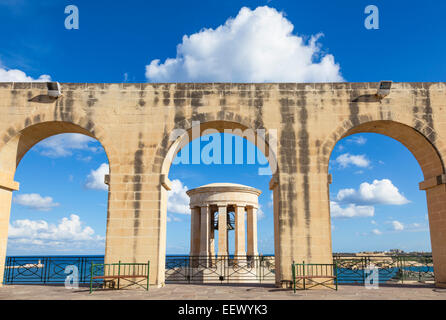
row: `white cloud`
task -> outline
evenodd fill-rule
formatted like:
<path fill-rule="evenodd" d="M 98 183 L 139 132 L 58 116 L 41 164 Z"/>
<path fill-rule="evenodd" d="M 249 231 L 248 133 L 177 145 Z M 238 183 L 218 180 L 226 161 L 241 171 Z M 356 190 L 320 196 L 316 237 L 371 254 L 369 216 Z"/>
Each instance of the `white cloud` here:
<path fill-rule="evenodd" d="M 343 81 L 340 71 L 340 67 L 335 61 L 333 55 L 324 53 L 317 41 L 323 34 L 318 34 L 310 37 L 309 41 L 293 33 L 293 24 L 274 8 L 263 6 L 252 10 L 244 6 L 235 18 L 229 18 L 226 22 L 215 29 L 205 28 L 198 32 L 189 36 L 183 36 L 182 42 L 178 44 L 176 58 L 168 58 L 162 64 L 159 59 L 152 60 L 146 67 L 146 78 L 152 82 L 303 82 L 322 82 Z"/>
<path fill-rule="evenodd" d="M 364 205 L 384 204 L 391 205 L 401 205 L 409 203 L 409 202 L 399 191 L 397 187 L 395 187 L 389 179 L 383 179 L 381 180 L 374 180 L 372 184 L 365 182 L 360 185 L 359 190 L 349 189 L 341 189 L 338 193 L 336 199 L 341 202 L 348 203 L 352 203 Z"/>
<path fill-rule="evenodd" d="M 393 221 L 386 221 L 386 224 L 390 224 L 392 226 L 388 229 L 391 231 L 397 232 L 401 231 L 410 232 L 428 232 L 429 230 L 428 226 L 424 224 L 420 223 L 405 223 L 395 220 L 391 220 Z"/>
<path fill-rule="evenodd" d="M 51 77 L 48 75 L 42 75 L 38 77 L 40 78 L 35 79 L 31 77 L 26 75 L 27 74 L 22 71 L 17 69 L 10 69 L 4 68 L 0 63 L 0 82 L 44 82 L 51 81 Z"/>
<path fill-rule="evenodd" d="M 172 186 L 170 191 L 168 191 L 168 196 L 167 211 L 173 213 L 186 214 L 190 214 L 189 200 L 190 199 L 186 192 L 188 190 L 187 186 L 183 186 L 183 184 L 180 180 L 176 179 L 172 181 Z"/>
<path fill-rule="evenodd" d="M 400 222 L 396 220 L 392 221 L 392 224 L 393 230 L 398 231 L 400 231 L 404 230 L 404 225 Z"/>
<path fill-rule="evenodd" d="M 262 208 L 262 206 L 259 202 L 257 212 L 257 220 L 260 220 L 264 218 L 265 217 L 265 213 Z"/>
<path fill-rule="evenodd" d="M 338 203 L 334 201 L 330 201 L 330 207 L 331 217 L 334 218 L 343 218 L 366 217 L 370 217 L 374 216 L 374 207 L 372 206 L 358 206 L 354 204 L 350 204 L 343 208 Z"/>
<path fill-rule="evenodd" d="M 359 145 L 364 145 L 367 141 L 367 139 L 362 136 L 354 136 L 346 140 L 349 142 L 352 143 Z"/>
<path fill-rule="evenodd" d="M 429 232 L 429 228 L 427 224 L 421 223 L 411 223 L 413 224 L 406 225 L 404 226 L 404 230 L 412 232 Z"/>
<path fill-rule="evenodd" d="M 274 207 L 274 203 L 273 192 L 271 192 L 270 195 L 270 200 L 267 205 L 269 208 L 273 208 Z"/>
<path fill-rule="evenodd" d="M 43 197 L 40 195 L 36 193 L 32 193 L 30 194 L 21 194 L 14 197 L 13 202 L 18 204 L 30 208 L 28 209 L 33 209 L 41 211 L 48 211 L 55 207 L 59 205 L 59 203 L 57 203 L 53 202 L 53 198 L 48 196 L 47 197 Z"/>
<path fill-rule="evenodd" d="M 182 220 L 177 217 L 172 215 L 168 215 L 167 218 L 167 222 L 182 222 L 180 221 Z"/>
<path fill-rule="evenodd" d="M 73 150 L 87 150 L 93 152 L 98 151 L 98 148 L 89 144 L 97 142 L 98 141 L 88 136 L 82 134 L 72 133 L 68 133 L 66 134 L 59 134 L 46 139 L 42 141 L 37 145 L 41 155 L 50 157 L 54 158 L 70 156 L 73 154 Z"/>
<path fill-rule="evenodd" d="M 376 235 L 380 235 L 383 233 L 381 231 L 377 229 L 374 229 L 373 228 L 372 233 Z"/>
<path fill-rule="evenodd" d="M 101 190 L 108 191 L 108 187 L 109 186 L 104 183 L 104 176 L 109 173 L 109 165 L 105 163 L 103 163 L 95 170 L 91 170 L 89 175 L 87 176 L 87 180 L 85 184 L 85 187 L 89 189 Z"/>
<path fill-rule="evenodd" d="M 21 246 L 25 246 L 28 250 L 34 246 L 38 246 L 41 248 L 53 248 L 57 247 L 68 251 L 74 248 L 84 248 L 89 245 L 103 245 L 105 238 L 95 234 L 95 232 L 89 225 L 84 227 L 78 215 L 72 214 L 68 217 L 64 217 L 58 224 L 51 224 L 44 220 L 32 220 L 26 219 L 13 221 L 9 226 L 8 239 L 8 244 L 11 243 L 13 247 Z"/>
<path fill-rule="evenodd" d="M 370 162 L 365 155 L 352 155 L 348 153 L 347 153 L 340 155 L 336 158 L 335 162 L 339 164 L 341 168 L 346 168 L 352 165 L 359 167 L 365 168 L 369 167 L 370 163 Z"/>

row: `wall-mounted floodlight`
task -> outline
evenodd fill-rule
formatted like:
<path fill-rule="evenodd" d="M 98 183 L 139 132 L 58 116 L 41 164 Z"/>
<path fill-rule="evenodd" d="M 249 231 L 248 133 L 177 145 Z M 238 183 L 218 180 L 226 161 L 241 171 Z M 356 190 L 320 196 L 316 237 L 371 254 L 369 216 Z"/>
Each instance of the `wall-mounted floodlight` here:
<path fill-rule="evenodd" d="M 47 82 L 47 84 L 48 96 L 52 97 L 57 98 L 60 96 L 61 96 L 61 92 L 60 85 L 58 82 Z"/>
<path fill-rule="evenodd" d="M 381 99 L 390 94 L 390 90 L 392 85 L 392 81 L 381 81 L 379 84 L 378 92 L 377 92 L 376 96 Z"/>

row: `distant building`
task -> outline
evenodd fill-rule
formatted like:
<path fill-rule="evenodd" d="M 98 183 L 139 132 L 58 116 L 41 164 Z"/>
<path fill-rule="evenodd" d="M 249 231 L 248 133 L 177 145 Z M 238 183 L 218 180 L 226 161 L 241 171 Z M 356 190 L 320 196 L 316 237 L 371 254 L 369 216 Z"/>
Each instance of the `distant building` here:
<path fill-rule="evenodd" d="M 390 249 L 389 252 L 391 254 L 404 254 L 405 252 L 403 250 L 399 249 Z"/>

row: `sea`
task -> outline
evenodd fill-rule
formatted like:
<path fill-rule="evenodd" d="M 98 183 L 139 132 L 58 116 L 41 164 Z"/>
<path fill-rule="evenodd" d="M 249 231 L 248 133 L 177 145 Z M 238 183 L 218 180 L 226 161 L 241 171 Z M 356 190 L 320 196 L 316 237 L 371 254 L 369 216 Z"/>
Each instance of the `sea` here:
<path fill-rule="evenodd" d="M 91 265 L 104 263 L 104 255 L 69 256 L 65 255 L 63 256 L 7 256 L 6 261 L 4 275 L 4 284 L 19 284 L 23 283 L 42 284 L 51 284 L 64 283 L 68 275 L 73 273 L 72 268 L 67 271 L 67 266 L 76 266 L 77 274 L 80 283 L 90 283 L 90 275 Z M 433 267 L 429 266 L 407 266 L 403 268 L 399 267 L 383 268 L 378 271 L 378 282 L 381 283 L 401 282 L 403 275 L 410 275 L 410 280 L 433 280 Z M 366 274 L 364 269 L 358 269 L 338 268 L 337 272 L 339 284 L 343 284 L 364 283 Z M 188 255 L 173 254 L 166 256 L 166 269 L 173 268 L 188 267 Z"/>

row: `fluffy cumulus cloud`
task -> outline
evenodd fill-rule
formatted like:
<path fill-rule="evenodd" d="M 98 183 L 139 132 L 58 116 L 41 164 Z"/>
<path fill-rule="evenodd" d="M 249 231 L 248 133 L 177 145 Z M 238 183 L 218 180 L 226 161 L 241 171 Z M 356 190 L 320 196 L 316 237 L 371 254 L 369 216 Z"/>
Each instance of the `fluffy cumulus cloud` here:
<path fill-rule="evenodd" d="M 274 204 L 273 193 L 272 191 L 270 194 L 270 199 L 267 204 L 267 205 L 269 208 L 273 208 Z"/>
<path fill-rule="evenodd" d="M 265 212 L 264 212 L 261 204 L 259 202 L 257 212 L 257 220 L 261 220 L 261 219 L 265 218 Z M 246 214 L 245 217 L 247 217 Z"/>
<path fill-rule="evenodd" d="M 335 61 L 333 55 L 324 53 L 318 41 L 322 34 L 311 36 L 308 41 L 293 32 L 294 25 L 275 9 L 264 6 L 252 10 L 245 7 L 241 9 L 235 18 L 229 18 L 226 22 L 215 29 L 205 28 L 195 34 L 183 36 L 182 42 L 178 44 L 176 58 L 169 58 L 162 62 L 158 59 L 152 61 L 146 67 L 146 78 L 151 82 L 310 82 L 324 82 L 343 81 L 340 71 L 340 67 Z"/>
<path fill-rule="evenodd" d="M 423 223 L 404 223 L 397 220 L 392 220 L 388 221 L 383 222 L 388 225 L 390 226 L 383 232 L 380 231 L 379 234 L 386 234 L 398 232 L 428 232 L 429 230 L 428 225 L 427 225 Z"/>
<path fill-rule="evenodd" d="M 16 69 L 8 69 L 1 66 L 1 63 L 0 66 L 0 82 L 44 82 L 51 81 L 51 77 L 48 75 L 42 75 L 35 79 L 29 76 L 24 72 L 20 70 Z"/>
<path fill-rule="evenodd" d="M 404 230 L 404 225 L 400 222 L 396 220 L 392 221 L 392 224 L 393 230 L 398 231 L 400 231 Z"/>
<path fill-rule="evenodd" d="M 109 186 L 104 183 L 104 176 L 109 173 L 109 165 L 105 163 L 103 163 L 95 170 L 91 170 L 89 176 L 88 174 L 85 186 L 88 189 L 98 190 L 102 190 L 107 191 Z"/>
<path fill-rule="evenodd" d="M 182 220 L 177 217 L 173 215 L 168 215 L 167 218 L 167 222 L 182 222 L 180 221 Z"/>
<path fill-rule="evenodd" d="M 176 179 L 172 181 L 172 186 L 170 191 L 168 191 L 168 196 L 167 211 L 171 213 L 186 214 L 190 214 L 189 201 L 189 196 L 185 193 L 188 189 L 180 180 Z"/>
<path fill-rule="evenodd" d="M 383 233 L 378 229 L 373 229 L 372 232 L 374 235 L 380 235 Z"/>
<path fill-rule="evenodd" d="M 374 216 L 374 206 L 358 206 L 354 204 L 349 204 L 343 207 L 338 203 L 334 201 L 330 201 L 330 210 L 332 218 L 343 218 L 366 217 L 370 217 Z"/>
<path fill-rule="evenodd" d="M 44 140 L 37 145 L 37 149 L 41 155 L 54 158 L 64 157 L 71 156 L 74 150 L 85 150 L 89 151 L 94 152 L 98 151 L 98 147 L 93 144 L 97 144 L 97 140 L 85 135 L 81 134 L 71 133 L 61 134 L 53 136 Z"/>
<path fill-rule="evenodd" d="M 44 197 L 36 193 L 32 193 L 30 194 L 20 194 L 14 197 L 13 200 L 14 203 L 27 207 L 27 208 L 42 211 L 48 211 L 55 207 L 59 205 L 59 203 L 54 203 L 53 198 L 48 196 Z"/>
<path fill-rule="evenodd" d="M 383 205 L 403 205 L 409 202 L 398 190 L 389 179 L 385 179 L 381 180 L 374 180 L 372 184 L 365 182 L 361 184 L 358 190 L 352 189 L 342 189 L 338 191 L 337 195 L 330 203 L 331 218 L 344 218 L 367 217 L 373 217 L 375 210 L 374 205 L 382 204 Z M 400 223 L 400 225 L 393 224 L 395 230 L 404 230 L 396 228 L 404 227 Z M 373 220 L 372 224 L 377 224 Z"/>
<path fill-rule="evenodd" d="M 15 249 L 22 247 L 28 248 L 36 246 L 41 249 L 58 248 L 64 251 L 69 251 L 75 248 L 85 248 L 89 246 L 103 246 L 104 241 L 104 237 L 95 234 L 95 232 L 90 226 L 84 226 L 78 215 L 73 214 L 60 220 L 58 224 L 51 224 L 44 220 L 32 220 L 26 219 L 13 221 L 9 226 L 8 241 Z"/>
<path fill-rule="evenodd" d="M 401 205 L 409 203 L 409 202 L 399 191 L 397 187 L 393 185 L 392 181 L 388 179 L 384 179 L 380 180 L 374 180 L 372 184 L 365 182 L 361 184 L 358 190 L 352 189 L 341 189 L 336 196 L 337 201 L 346 203 L 353 203 L 363 205 L 374 205 L 378 204 L 395 205 Z"/>
<path fill-rule="evenodd" d="M 357 167 L 366 168 L 370 166 L 370 162 L 365 155 L 354 155 L 347 153 L 338 156 L 335 161 L 341 168 L 346 168 L 352 165 Z"/>
<path fill-rule="evenodd" d="M 362 136 L 354 136 L 352 137 L 348 139 L 347 138 L 347 142 L 359 145 L 363 145 L 366 144 L 367 140 L 367 139 Z"/>

